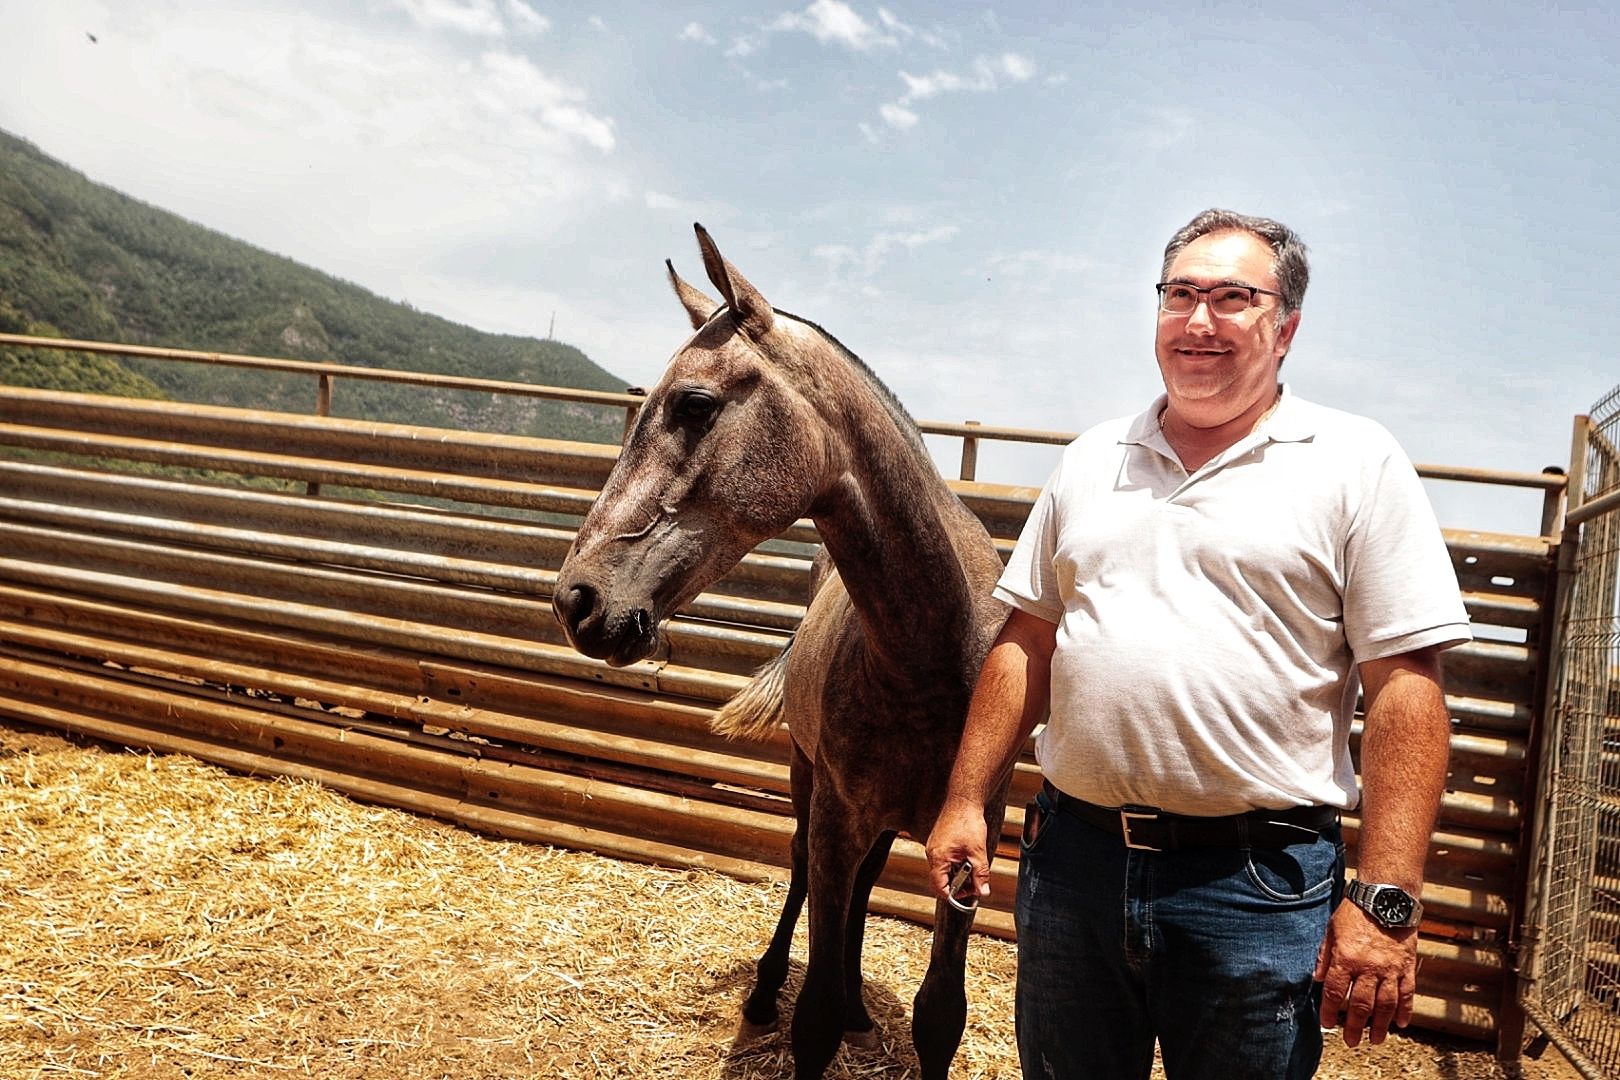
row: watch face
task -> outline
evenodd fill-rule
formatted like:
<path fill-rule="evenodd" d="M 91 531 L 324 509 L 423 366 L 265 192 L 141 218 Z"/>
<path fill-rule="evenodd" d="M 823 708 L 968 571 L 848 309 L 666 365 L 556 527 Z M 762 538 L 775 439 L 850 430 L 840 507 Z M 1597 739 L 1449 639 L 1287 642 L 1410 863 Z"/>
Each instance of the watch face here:
<path fill-rule="evenodd" d="M 1414 906 L 1414 900 L 1402 890 L 1394 888 L 1385 888 L 1378 890 L 1371 902 L 1371 913 L 1380 921 L 1388 926 L 1402 926 L 1411 918 Z"/>

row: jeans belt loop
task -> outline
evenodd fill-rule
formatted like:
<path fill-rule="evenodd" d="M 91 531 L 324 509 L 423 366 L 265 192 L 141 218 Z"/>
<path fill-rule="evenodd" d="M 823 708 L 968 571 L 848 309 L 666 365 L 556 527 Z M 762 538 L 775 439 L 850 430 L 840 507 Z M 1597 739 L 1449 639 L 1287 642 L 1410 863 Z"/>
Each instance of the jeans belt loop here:
<path fill-rule="evenodd" d="M 1159 819 L 1159 812 L 1135 806 L 1122 806 L 1119 811 L 1122 838 L 1127 849 L 1149 851 L 1159 851 L 1163 849 L 1146 844 L 1134 842 L 1132 835 L 1132 821 L 1153 821 Z"/>

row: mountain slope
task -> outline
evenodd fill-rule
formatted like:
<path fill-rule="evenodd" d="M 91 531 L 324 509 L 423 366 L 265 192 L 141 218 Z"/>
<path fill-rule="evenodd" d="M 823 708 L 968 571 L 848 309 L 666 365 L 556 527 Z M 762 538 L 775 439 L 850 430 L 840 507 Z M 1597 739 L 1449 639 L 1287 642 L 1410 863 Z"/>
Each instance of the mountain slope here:
<path fill-rule="evenodd" d="M 623 390 L 625 383 L 561 342 L 484 333 L 376 296 L 359 287 L 192 223 L 93 182 L 24 141 L 0 130 L 0 330 L 294 358 L 594 389 Z M 214 366 L 135 360 L 112 362 L 46 351 L 0 349 L 0 381 L 120 393 L 162 393 L 183 400 L 310 412 L 316 395 L 312 379 Z M 338 380 L 331 411 L 337 415 L 597 441 L 618 442 L 623 419 L 610 411 L 513 398 Z"/>

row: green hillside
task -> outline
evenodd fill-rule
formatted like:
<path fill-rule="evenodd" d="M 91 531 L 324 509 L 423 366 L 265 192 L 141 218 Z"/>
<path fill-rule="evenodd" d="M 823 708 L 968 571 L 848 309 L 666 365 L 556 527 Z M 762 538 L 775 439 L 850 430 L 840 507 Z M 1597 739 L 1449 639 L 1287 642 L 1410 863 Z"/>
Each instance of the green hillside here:
<path fill-rule="evenodd" d="M 359 287 L 207 229 L 95 183 L 23 141 L 0 130 L 0 331 L 282 357 L 603 390 L 624 390 L 625 383 L 561 342 L 484 333 L 376 296 Z M 108 359 L 80 354 L 0 348 L 0 383 L 311 412 L 315 396 L 314 379 L 188 363 Z M 623 418 L 615 411 L 514 398 L 339 380 L 331 407 L 334 415 L 617 443 Z"/>

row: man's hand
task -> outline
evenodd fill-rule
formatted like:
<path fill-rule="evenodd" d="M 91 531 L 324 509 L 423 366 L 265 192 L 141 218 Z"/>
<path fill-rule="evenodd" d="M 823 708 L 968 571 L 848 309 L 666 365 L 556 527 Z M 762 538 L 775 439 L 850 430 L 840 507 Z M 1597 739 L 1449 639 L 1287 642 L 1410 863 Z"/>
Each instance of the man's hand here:
<path fill-rule="evenodd" d="M 1343 1012 L 1343 1038 L 1348 1047 L 1358 1046 L 1364 1031 L 1374 1046 L 1386 1038 L 1391 1024 L 1404 1029 L 1413 1014 L 1417 961 L 1417 929 L 1385 930 L 1355 904 L 1345 901 L 1335 911 L 1320 950 L 1314 976 L 1323 986 L 1320 1022 L 1324 1028 L 1336 1026 Z"/>
<path fill-rule="evenodd" d="M 932 889 L 940 897 L 947 896 L 951 868 L 965 860 L 974 866 L 973 894 L 982 900 L 990 894 L 990 862 L 985 811 L 990 799 L 1000 797 L 1006 778 L 1031 731 L 1044 714 L 1048 700 L 1051 658 L 1056 644 L 1056 624 L 1014 608 L 1007 619 L 978 676 L 944 802 L 926 843 Z"/>
<path fill-rule="evenodd" d="M 972 893 L 982 901 L 990 895 L 990 854 L 987 850 L 987 830 L 983 807 L 961 798 L 948 798 L 926 842 L 931 884 L 935 893 L 943 899 L 949 895 L 948 881 L 953 868 L 964 861 L 970 861 L 974 869 Z"/>

